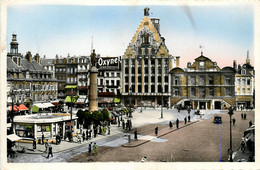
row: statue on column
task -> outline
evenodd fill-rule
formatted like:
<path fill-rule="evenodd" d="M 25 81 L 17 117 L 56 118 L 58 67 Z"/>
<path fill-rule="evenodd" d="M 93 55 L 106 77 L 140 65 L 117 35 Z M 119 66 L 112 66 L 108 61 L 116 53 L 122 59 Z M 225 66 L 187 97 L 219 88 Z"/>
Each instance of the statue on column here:
<path fill-rule="evenodd" d="M 144 7 L 144 16 L 149 16 L 149 12 L 150 8 L 146 7 L 145 9 Z"/>
<path fill-rule="evenodd" d="M 93 51 L 91 55 L 91 62 L 92 66 L 96 66 L 97 59 L 96 56 L 95 49 L 93 49 Z"/>

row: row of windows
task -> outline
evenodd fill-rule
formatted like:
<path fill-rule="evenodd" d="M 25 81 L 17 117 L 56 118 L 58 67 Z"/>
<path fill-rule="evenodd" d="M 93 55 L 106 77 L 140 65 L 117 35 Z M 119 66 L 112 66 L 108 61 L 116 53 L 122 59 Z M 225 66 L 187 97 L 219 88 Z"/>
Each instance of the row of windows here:
<path fill-rule="evenodd" d="M 120 77 L 120 73 L 118 72 L 99 72 L 99 76 L 110 77 Z"/>
<path fill-rule="evenodd" d="M 105 82 L 107 83 L 105 85 L 108 86 L 120 86 L 120 80 L 106 80 Z M 104 85 L 104 79 L 103 81 L 103 79 L 99 79 L 98 81 L 98 85 Z"/>
<path fill-rule="evenodd" d="M 126 59 L 124 60 L 125 62 L 126 67 L 128 64 L 129 66 L 130 60 L 131 60 L 131 64 L 134 65 L 135 65 L 135 61 L 136 59 Z M 168 60 L 169 62 L 168 58 L 164 58 L 164 66 L 168 66 L 169 63 Z M 158 66 L 162 66 L 162 59 L 160 58 L 161 59 L 156 59 L 158 60 L 157 65 Z M 144 59 L 144 65 L 147 65 L 148 67 L 149 59 Z M 151 66 L 154 66 L 155 64 L 155 59 L 150 59 L 151 63 Z M 141 66 L 142 64 L 142 60 L 140 59 L 138 60 L 137 60 L 138 66 Z"/>
<path fill-rule="evenodd" d="M 195 76 L 190 76 L 188 77 L 188 81 L 189 85 L 196 85 L 196 76 L 198 80 L 198 85 L 214 85 L 214 75 L 210 75 L 208 76 L 208 80 L 206 83 L 206 77 L 205 75 L 201 75 L 197 76 L 193 75 Z M 174 77 L 173 78 L 173 85 L 181 85 L 181 77 L 176 76 Z M 230 76 L 225 76 L 225 85 L 233 85 L 232 81 L 232 77 Z"/>
<path fill-rule="evenodd" d="M 149 72 L 149 71 L 148 67 L 144 67 L 144 72 L 142 69 L 142 67 L 138 67 L 138 73 L 141 74 L 142 74 L 142 71 L 144 74 L 148 74 Z M 150 72 L 150 74 L 155 74 L 155 68 L 153 67 L 151 67 Z M 135 71 L 135 67 L 132 67 L 131 69 L 131 73 L 129 74 L 133 74 L 137 73 Z M 159 67 L 157 69 L 158 73 L 157 71 L 158 74 L 162 74 L 162 69 L 163 68 Z M 128 74 L 129 73 L 129 69 L 127 66 L 125 69 L 125 74 Z M 167 73 L 168 73 L 168 67 L 166 67 L 165 69 L 164 67 L 164 72 Z"/>
<path fill-rule="evenodd" d="M 155 76 L 150 76 L 151 78 L 151 82 L 154 83 L 155 83 Z M 169 79 L 168 80 L 168 76 L 165 76 L 164 78 L 164 82 L 167 83 L 168 83 Z M 148 83 L 148 76 L 144 76 L 144 82 Z M 131 78 L 131 82 L 134 83 L 135 81 L 135 76 L 132 76 Z M 142 82 L 142 76 L 138 76 L 138 82 Z M 161 82 L 162 81 L 162 77 L 160 76 L 156 77 L 158 78 L 158 82 Z M 127 83 L 128 82 L 128 78 L 130 77 L 126 76 L 125 77 L 125 82 Z"/>
<path fill-rule="evenodd" d="M 151 93 L 155 93 L 155 88 L 157 88 L 157 92 L 159 93 L 166 92 L 167 94 L 169 87 L 168 89 L 168 85 L 164 85 L 162 90 L 162 86 L 159 86 L 151 85 Z M 131 92 L 135 92 L 135 85 L 131 85 L 129 90 L 129 86 L 127 85 L 125 85 L 125 92 L 127 93 Z M 144 85 L 144 92 L 147 93 L 149 92 L 149 88 L 148 85 Z M 137 85 L 138 91 L 136 92 L 141 93 L 142 93 L 142 85 Z"/>
<path fill-rule="evenodd" d="M 237 79 L 237 84 L 239 85 L 250 85 L 251 84 L 251 80 L 249 79 L 242 79 L 242 80 L 241 82 L 241 79 Z M 242 84 L 240 83 L 242 82 Z"/>
<path fill-rule="evenodd" d="M 191 88 L 190 91 L 190 96 L 197 97 L 195 96 L 202 97 L 206 97 L 206 88 L 195 88 Z M 180 96 L 182 95 L 180 89 L 181 88 L 173 88 L 173 96 Z M 225 96 L 232 96 L 232 88 L 225 88 Z M 212 88 L 208 88 L 208 96 L 215 96 L 214 91 L 214 89 Z M 198 89 L 198 95 L 197 93 L 197 89 Z"/>

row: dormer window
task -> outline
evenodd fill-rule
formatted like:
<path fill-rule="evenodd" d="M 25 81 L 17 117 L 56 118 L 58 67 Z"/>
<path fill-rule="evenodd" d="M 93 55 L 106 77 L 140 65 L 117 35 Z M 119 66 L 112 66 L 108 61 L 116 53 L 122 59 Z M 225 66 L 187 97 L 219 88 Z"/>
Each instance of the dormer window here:
<path fill-rule="evenodd" d="M 244 75 L 246 74 L 246 70 L 244 69 L 242 69 L 241 74 Z"/>
<path fill-rule="evenodd" d="M 144 36 L 143 34 L 142 40 L 143 44 L 149 44 L 149 34 L 145 34 Z"/>

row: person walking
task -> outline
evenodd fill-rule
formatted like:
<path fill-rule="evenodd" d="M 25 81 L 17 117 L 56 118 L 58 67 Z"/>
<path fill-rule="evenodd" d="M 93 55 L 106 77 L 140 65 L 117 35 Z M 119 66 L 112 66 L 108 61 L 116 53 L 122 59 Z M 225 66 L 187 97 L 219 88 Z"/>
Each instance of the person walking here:
<path fill-rule="evenodd" d="M 94 138 L 96 138 L 97 130 L 96 126 L 94 129 Z"/>
<path fill-rule="evenodd" d="M 178 130 L 179 126 L 179 121 L 177 117 L 176 123 L 176 127 Z"/>
<path fill-rule="evenodd" d="M 110 126 L 108 126 L 108 135 L 110 135 Z"/>
<path fill-rule="evenodd" d="M 186 125 L 187 122 L 187 118 L 185 116 L 184 121 Z"/>
<path fill-rule="evenodd" d="M 91 142 L 88 147 L 88 153 L 90 156 L 91 152 L 91 148 L 92 142 Z"/>
<path fill-rule="evenodd" d="M 246 119 L 247 114 L 245 112 L 244 117 L 245 121 Z"/>
<path fill-rule="evenodd" d="M 84 143 L 85 138 L 85 134 L 84 130 L 82 134 L 83 141 Z"/>
<path fill-rule="evenodd" d="M 48 153 L 49 143 L 48 139 L 46 139 L 45 146 L 45 152 Z"/>
<path fill-rule="evenodd" d="M 92 130 L 90 130 L 89 133 L 89 139 L 91 139 Z"/>
<path fill-rule="evenodd" d="M 253 124 L 251 120 L 250 119 L 249 126 L 250 128 Z"/>
<path fill-rule="evenodd" d="M 93 146 L 94 155 L 97 155 L 97 144 L 95 142 Z"/>
<path fill-rule="evenodd" d="M 42 131 L 42 146 L 44 143 L 44 133 Z"/>
<path fill-rule="evenodd" d="M 189 114 L 188 118 L 188 122 L 190 122 L 190 118 L 191 118 Z"/>
<path fill-rule="evenodd" d="M 35 153 L 36 147 L 36 138 L 34 138 L 33 143 L 33 150 Z"/>
<path fill-rule="evenodd" d="M 158 133 L 158 125 L 155 129 L 155 134 L 157 137 Z"/>
<path fill-rule="evenodd" d="M 245 118 L 244 117 L 243 113 L 241 113 L 241 119 Z"/>
<path fill-rule="evenodd" d="M 173 126 L 171 120 L 169 123 L 169 127 L 172 128 Z"/>
<path fill-rule="evenodd" d="M 135 140 L 137 141 L 138 140 L 137 137 L 137 130 L 135 130 L 134 135 Z"/>
<path fill-rule="evenodd" d="M 120 127 L 120 121 L 118 117 L 118 127 Z"/>
<path fill-rule="evenodd" d="M 123 129 L 125 129 L 125 121 L 123 119 L 122 124 Z"/>
<path fill-rule="evenodd" d="M 233 127 L 235 125 L 236 119 L 234 117 L 232 121 L 233 121 Z"/>
<path fill-rule="evenodd" d="M 53 146 L 49 145 L 48 150 L 48 154 L 47 158 L 49 159 L 49 155 L 51 155 L 53 158 L 52 147 Z"/>
<path fill-rule="evenodd" d="M 245 142 L 246 141 L 242 140 L 241 145 L 241 149 L 244 154 L 245 148 Z"/>

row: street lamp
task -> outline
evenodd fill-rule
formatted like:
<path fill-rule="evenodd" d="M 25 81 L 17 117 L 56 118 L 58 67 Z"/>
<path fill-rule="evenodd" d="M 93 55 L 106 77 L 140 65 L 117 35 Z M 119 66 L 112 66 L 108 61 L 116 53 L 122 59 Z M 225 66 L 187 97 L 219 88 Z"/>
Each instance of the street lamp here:
<path fill-rule="evenodd" d="M 132 90 L 130 86 L 129 90 L 130 100 L 130 110 L 129 117 L 132 117 L 131 105 L 132 103 Z"/>
<path fill-rule="evenodd" d="M 228 153 L 230 156 L 230 162 L 233 162 L 232 155 L 233 154 L 232 147 L 232 115 L 234 114 L 232 106 L 231 106 L 228 113 L 230 117 L 230 148 L 228 149 Z"/>
<path fill-rule="evenodd" d="M 163 84 L 161 88 L 162 88 L 161 102 L 161 118 L 163 118 Z"/>

